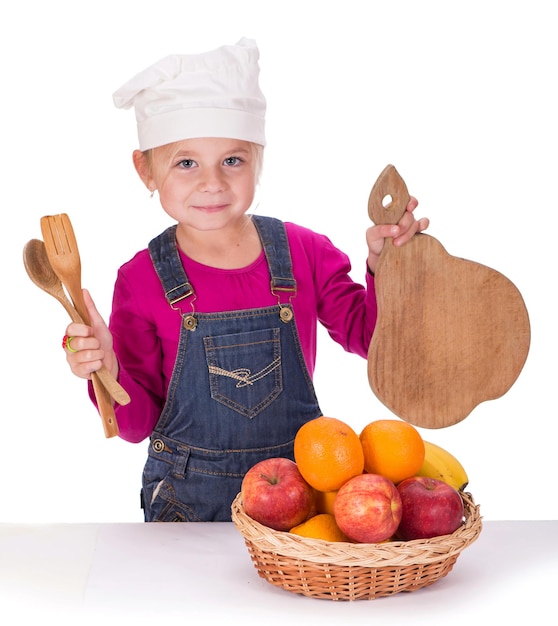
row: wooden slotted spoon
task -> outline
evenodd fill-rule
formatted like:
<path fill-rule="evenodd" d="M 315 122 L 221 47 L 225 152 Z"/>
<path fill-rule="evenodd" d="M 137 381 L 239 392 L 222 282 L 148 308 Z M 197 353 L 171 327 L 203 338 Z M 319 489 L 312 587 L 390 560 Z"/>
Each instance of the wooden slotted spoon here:
<path fill-rule="evenodd" d="M 40 221 L 46 252 L 54 271 L 66 288 L 78 313 L 86 324 L 90 324 L 90 320 L 83 297 L 81 282 L 81 263 L 77 243 L 72 225 L 67 214 L 54 215 L 42 217 Z M 111 397 L 97 376 L 93 376 L 92 381 L 95 394 L 106 437 L 112 437 L 118 435 L 118 426 Z"/>
<path fill-rule="evenodd" d="M 44 242 L 37 239 L 32 239 L 25 244 L 23 252 L 23 260 L 26 271 L 33 283 L 60 302 L 69 315 L 73 322 L 84 323 L 82 318 L 67 296 L 61 281 L 54 271 L 47 255 Z M 104 366 L 92 374 L 99 378 L 113 399 L 123 406 L 131 401 L 127 393 Z"/>

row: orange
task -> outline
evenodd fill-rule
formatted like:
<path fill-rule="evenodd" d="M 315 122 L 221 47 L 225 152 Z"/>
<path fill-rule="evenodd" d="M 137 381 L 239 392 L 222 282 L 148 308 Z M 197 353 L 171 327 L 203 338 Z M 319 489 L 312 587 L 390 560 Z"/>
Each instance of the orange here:
<path fill-rule="evenodd" d="M 339 528 L 332 514 L 323 513 L 315 516 L 296 526 L 289 531 L 302 537 L 318 539 L 332 542 L 351 541 Z"/>
<path fill-rule="evenodd" d="M 326 513 L 333 514 L 333 504 L 335 497 L 337 494 L 337 490 L 335 491 L 322 492 L 314 489 L 314 506 L 317 513 Z"/>
<path fill-rule="evenodd" d="M 362 473 L 364 468 L 364 456 L 358 434 L 348 425 L 339 419 L 324 416 L 320 416 L 304 424 L 297 432 L 294 442 L 294 458 L 300 472 L 304 479 L 313 487 L 319 491 L 325 492 L 336 491 L 349 479 Z"/>
<path fill-rule="evenodd" d="M 416 474 L 422 466 L 425 454 L 425 446 L 422 437 L 415 427 L 406 422 L 397 420 L 385 419 L 373 421 L 365 426 L 360 435 L 360 439 L 364 454 L 364 472 L 379 474 L 389 479 L 396 484 L 407 478 Z"/>

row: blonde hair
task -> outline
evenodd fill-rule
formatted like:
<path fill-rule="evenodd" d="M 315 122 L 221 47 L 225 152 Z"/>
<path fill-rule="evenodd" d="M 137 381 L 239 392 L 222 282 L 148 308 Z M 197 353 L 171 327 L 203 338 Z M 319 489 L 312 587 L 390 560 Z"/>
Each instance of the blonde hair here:
<path fill-rule="evenodd" d="M 263 166 L 264 146 L 260 144 L 250 143 L 250 147 L 253 153 L 254 165 L 254 170 L 256 185 L 259 183 L 261 175 L 263 170 Z"/>

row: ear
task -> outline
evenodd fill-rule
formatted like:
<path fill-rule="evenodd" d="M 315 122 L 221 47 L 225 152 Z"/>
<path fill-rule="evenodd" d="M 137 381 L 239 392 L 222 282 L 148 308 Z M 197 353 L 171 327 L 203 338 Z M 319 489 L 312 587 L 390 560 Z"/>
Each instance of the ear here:
<path fill-rule="evenodd" d="M 152 174 L 151 167 L 144 153 L 139 150 L 135 150 L 133 153 L 133 160 L 134 166 L 139 176 L 145 185 L 150 191 L 154 191 L 155 187 Z"/>

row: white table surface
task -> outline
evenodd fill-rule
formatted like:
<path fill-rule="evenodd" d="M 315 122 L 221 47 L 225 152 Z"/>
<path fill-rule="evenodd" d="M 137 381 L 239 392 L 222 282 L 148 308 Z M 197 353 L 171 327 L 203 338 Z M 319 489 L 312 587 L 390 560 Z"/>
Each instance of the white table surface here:
<path fill-rule="evenodd" d="M 55 616 L 57 624 L 157 624 L 229 623 L 243 626 L 252 624 L 289 626 L 383 624 L 413 626 L 421 624 L 478 624 L 489 616 L 498 617 L 498 624 L 505 624 L 508 619 L 532 621 L 536 614 L 547 615 L 540 624 L 556 623 L 555 597 L 558 593 L 558 521 L 485 521 L 479 539 L 462 552 L 450 574 L 428 587 L 379 599 L 341 602 L 308 598 L 277 588 L 259 577 L 250 559 L 242 537 L 232 523 L 221 523 L 0 525 L 0 616 L 10 615 L 8 622 L 0 617 L 0 623 L 14 625 L 36 623 Z"/>

